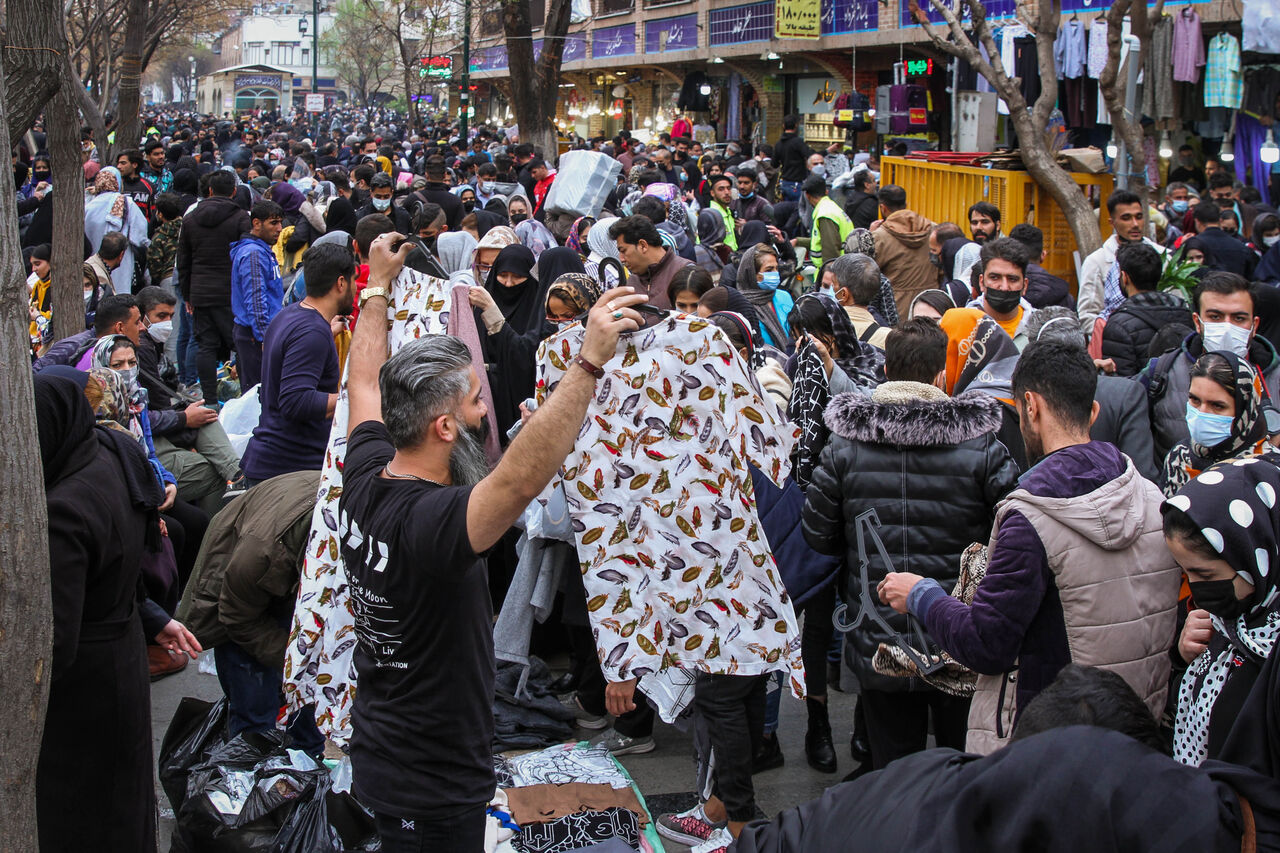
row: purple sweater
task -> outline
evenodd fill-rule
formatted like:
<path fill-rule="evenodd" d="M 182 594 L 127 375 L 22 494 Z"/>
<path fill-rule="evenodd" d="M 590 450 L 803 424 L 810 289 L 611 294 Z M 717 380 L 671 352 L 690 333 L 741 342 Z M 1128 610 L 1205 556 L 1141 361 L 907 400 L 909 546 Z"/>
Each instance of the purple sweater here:
<path fill-rule="evenodd" d="M 262 371 L 260 394 L 262 410 L 260 419 L 243 457 L 242 469 L 249 479 L 261 480 L 300 470 L 321 470 L 332 420 L 326 413 L 329 394 L 337 393 L 340 378 L 336 348 L 329 323 L 316 311 L 295 303 L 284 308 L 270 323 L 263 344 Z"/>
<path fill-rule="evenodd" d="M 1010 511 L 1003 519 L 994 548 L 990 552 L 986 576 L 979 586 L 970 607 L 949 596 L 936 581 L 924 580 L 914 587 L 908 601 L 909 612 L 919 618 L 935 641 L 961 663 L 980 674 L 998 675 L 1018 666 L 1017 709 L 1023 709 L 1070 661 L 1063 611 L 1044 547 L 1032 524 L 1018 511 Z M 1048 455 L 1021 476 L 1018 487 L 1038 496 L 1061 498 L 1081 496 L 1090 493 L 1125 472 L 1125 459 L 1113 445 L 1097 441 L 1065 448 Z"/>

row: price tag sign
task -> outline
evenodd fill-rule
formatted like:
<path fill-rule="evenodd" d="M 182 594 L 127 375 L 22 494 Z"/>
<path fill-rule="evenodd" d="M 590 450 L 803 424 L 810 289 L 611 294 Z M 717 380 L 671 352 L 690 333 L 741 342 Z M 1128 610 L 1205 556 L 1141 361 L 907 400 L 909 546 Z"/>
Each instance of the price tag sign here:
<path fill-rule="evenodd" d="M 842 109 L 837 111 L 837 116 L 835 120 L 845 122 L 853 122 L 853 109 Z"/>

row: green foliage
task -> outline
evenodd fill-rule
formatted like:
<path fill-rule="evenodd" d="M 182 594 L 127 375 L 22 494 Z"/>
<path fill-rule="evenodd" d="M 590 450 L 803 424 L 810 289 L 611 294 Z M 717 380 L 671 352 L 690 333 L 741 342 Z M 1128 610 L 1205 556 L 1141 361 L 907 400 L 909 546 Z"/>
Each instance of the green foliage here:
<path fill-rule="evenodd" d="M 1162 272 L 1157 288 L 1158 290 L 1179 293 L 1188 304 L 1192 304 L 1192 293 L 1200 281 L 1192 274 L 1200 268 L 1199 264 L 1186 260 L 1183 253 L 1179 251 L 1170 251 L 1165 254 Z"/>

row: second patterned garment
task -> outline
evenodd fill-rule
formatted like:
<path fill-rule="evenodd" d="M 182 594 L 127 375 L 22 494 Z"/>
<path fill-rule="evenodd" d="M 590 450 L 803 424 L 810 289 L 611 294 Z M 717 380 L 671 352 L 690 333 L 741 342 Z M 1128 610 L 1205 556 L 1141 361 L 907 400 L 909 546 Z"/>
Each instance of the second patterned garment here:
<path fill-rule="evenodd" d="M 794 694 L 804 696 L 804 677 L 796 618 L 757 515 L 749 462 L 780 486 L 787 476 L 798 429 L 787 423 L 735 350 L 716 327 L 699 318 L 672 314 L 650 327 L 622 335 L 615 355 L 605 366 L 578 439 L 561 472 L 568 501 L 598 654 L 607 680 L 624 681 L 672 669 L 742 675 L 789 670 Z M 538 353 L 538 398 L 541 403 L 571 365 L 586 332 L 576 324 L 545 340 Z"/>

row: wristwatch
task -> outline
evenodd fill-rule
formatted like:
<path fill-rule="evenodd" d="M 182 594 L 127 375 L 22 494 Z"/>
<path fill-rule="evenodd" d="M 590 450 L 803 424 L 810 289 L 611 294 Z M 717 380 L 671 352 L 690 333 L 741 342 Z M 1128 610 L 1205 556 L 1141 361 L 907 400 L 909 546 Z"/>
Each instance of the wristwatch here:
<path fill-rule="evenodd" d="M 388 298 L 387 288 L 383 287 L 368 287 L 361 292 L 359 300 L 360 306 L 363 309 L 364 304 L 371 298 L 378 297 Z"/>
<path fill-rule="evenodd" d="M 597 379 L 605 377 L 605 372 L 603 368 L 596 365 L 589 361 L 583 355 L 578 355 L 573 361 L 587 372 Z"/>

